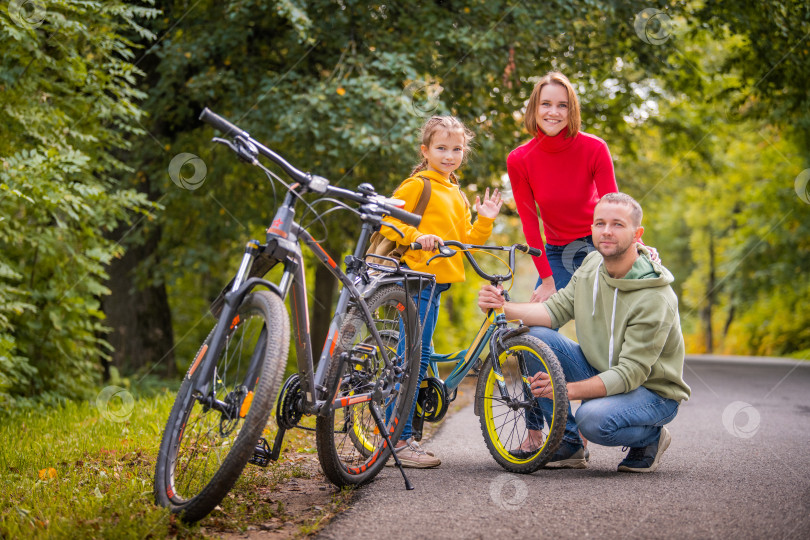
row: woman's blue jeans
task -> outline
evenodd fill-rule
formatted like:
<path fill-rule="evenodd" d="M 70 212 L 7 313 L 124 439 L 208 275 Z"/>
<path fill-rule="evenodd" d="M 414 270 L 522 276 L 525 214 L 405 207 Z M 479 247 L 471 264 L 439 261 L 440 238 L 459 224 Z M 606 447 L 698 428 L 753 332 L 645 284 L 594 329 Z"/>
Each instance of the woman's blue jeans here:
<path fill-rule="evenodd" d="M 551 267 L 556 289 L 561 290 L 568 284 L 575 271 L 580 267 L 585 258 L 590 252 L 595 250 L 592 237 L 589 235 L 578 239 L 566 245 L 561 246 L 546 244 L 545 247 L 547 258 Z M 543 280 L 539 277 L 535 287 L 539 287 Z"/>
<path fill-rule="evenodd" d="M 675 418 L 680 402 L 663 397 L 641 386 L 629 392 L 600 398 L 584 400 L 578 409 L 575 418 L 569 404 L 565 433 L 563 439 L 573 444 L 583 445 L 578 431 L 588 440 L 604 446 L 646 447 L 654 443 L 659 439 L 662 426 Z M 588 363 L 579 345 L 555 331 L 544 327 L 531 327 L 530 334 L 546 343 L 556 355 L 562 366 L 567 382 L 582 381 L 600 373 Z M 551 399 L 538 398 L 538 408 L 527 410 L 526 421 L 528 429 L 542 429 L 544 417 L 547 424 L 552 413 Z M 533 356 L 528 363 L 529 375 L 545 370 L 540 361 Z"/>

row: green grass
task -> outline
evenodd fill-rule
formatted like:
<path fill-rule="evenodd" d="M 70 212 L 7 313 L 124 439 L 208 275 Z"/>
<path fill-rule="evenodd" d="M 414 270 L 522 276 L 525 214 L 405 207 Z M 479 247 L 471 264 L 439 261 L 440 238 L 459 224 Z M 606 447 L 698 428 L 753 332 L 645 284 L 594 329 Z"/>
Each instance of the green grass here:
<path fill-rule="evenodd" d="M 135 401 L 127 421 L 119 421 L 126 415 L 119 398 L 118 409 L 111 408 L 115 421 L 105 417 L 95 405 L 90 403 L 71 403 L 49 412 L 33 411 L 4 417 L 0 433 L 0 536 L 12 538 L 65 537 L 139 538 L 172 534 L 176 520 L 165 510 L 153 505 L 152 478 L 159 439 L 173 399 L 171 393 Z M 193 529 L 187 529 L 188 536 L 194 536 Z"/>
<path fill-rule="evenodd" d="M 155 537 L 206 538 L 218 532 L 244 530 L 247 526 L 275 519 L 284 522 L 294 518 L 285 511 L 283 499 L 273 504 L 266 503 L 267 495 L 288 479 L 314 477 L 313 467 L 304 468 L 298 461 L 315 450 L 310 433 L 294 429 L 286 438 L 281 460 L 265 469 L 248 466 L 234 488 L 212 515 L 194 526 L 185 525 L 165 509 L 155 505 L 152 492 L 155 462 L 160 438 L 174 398 L 170 391 L 131 402 L 131 413 L 127 417 L 126 403 L 114 397 L 104 412 L 93 403 L 71 403 L 58 409 L 12 413 L 0 417 L 0 538 L 134 538 Z M 338 492 L 333 497 L 335 513 L 348 499 L 346 493 Z M 306 523 L 306 535 L 316 519 Z"/>

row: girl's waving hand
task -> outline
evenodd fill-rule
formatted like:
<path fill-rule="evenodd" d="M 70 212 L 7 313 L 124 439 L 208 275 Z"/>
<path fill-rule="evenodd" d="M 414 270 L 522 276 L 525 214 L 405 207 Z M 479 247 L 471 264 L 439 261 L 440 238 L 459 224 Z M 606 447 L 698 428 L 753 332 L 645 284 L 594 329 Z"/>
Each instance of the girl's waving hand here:
<path fill-rule="evenodd" d="M 497 216 L 503 203 L 500 192 L 496 189 L 494 189 L 491 198 L 490 195 L 489 188 L 487 188 L 485 192 L 483 203 L 478 195 L 476 196 L 475 205 L 475 209 L 478 214 L 486 218 L 495 219 Z"/>

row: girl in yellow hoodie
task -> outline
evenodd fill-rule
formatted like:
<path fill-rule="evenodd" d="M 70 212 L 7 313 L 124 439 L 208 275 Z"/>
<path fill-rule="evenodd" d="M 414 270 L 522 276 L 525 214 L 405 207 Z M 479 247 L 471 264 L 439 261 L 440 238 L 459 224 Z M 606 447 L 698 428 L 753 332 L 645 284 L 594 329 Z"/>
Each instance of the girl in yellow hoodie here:
<path fill-rule="evenodd" d="M 423 159 L 394 193 L 394 197 L 405 201 L 405 210 L 413 211 L 424 186 L 422 178 L 431 182 L 431 194 L 418 229 L 391 218 L 387 220 L 403 232 L 404 238 L 387 226 L 380 231 L 390 240 L 407 245 L 415 242 L 421 244 L 422 250 L 408 250 L 400 260 L 411 269 L 435 274 L 437 285 L 434 292 L 429 287 L 413 298 L 420 308 L 420 319 L 424 320 L 419 383 L 424 378 L 430 358 L 432 337 L 435 330 L 441 293 L 449 288 L 450 284 L 465 281 L 465 274 L 462 257 L 438 258 L 427 267 L 426 262 L 443 243 L 443 239 L 482 245 L 491 234 L 494 220 L 498 214 L 502 203 L 499 191 L 486 189 L 483 201 L 476 195 L 475 207 L 478 217 L 473 224 L 469 204 L 460 189 L 454 172 L 463 164 L 473 135 L 457 118 L 450 116 L 434 116 L 423 125 L 420 149 Z M 416 404 L 415 400 L 406 424 L 395 450 L 404 466 L 419 468 L 437 467 L 441 461 L 433 455 L 423 450 L 412 438 L 412 418 Z"/>

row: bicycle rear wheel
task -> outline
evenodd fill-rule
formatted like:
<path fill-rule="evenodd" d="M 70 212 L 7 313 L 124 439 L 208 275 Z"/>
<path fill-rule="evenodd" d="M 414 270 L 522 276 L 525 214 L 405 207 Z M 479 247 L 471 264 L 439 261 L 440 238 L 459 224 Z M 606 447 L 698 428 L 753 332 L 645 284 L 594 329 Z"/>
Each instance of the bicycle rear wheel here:
<path fill-rule="evenodd" d="M 324 473 L 331 482 L 338 486 L 359 485 L 369 482 L 377 475 L 390 456 L 391 451 L 372 416 L 371 407 L 376 406 L 385 423 L 385 428 L 393 442 L 399 439 L 416 392 L 419 366 L 421 336 L 416 306 L 401 286 L 387 285 L 374 292 L 367 301 L 374 325 L 381 336 L 385 350 L 399 372 L 389 383 L 388 372 L 380 349 L 370 337 L 369 326 L 359 309 L 352 308 L 341 326 L 339 342 L 332 357 L 327 380 L 339 377 L 339 386 L 333 403 L 348 403 L 342 407 L 332 407 L 326 416 L 318 416 L 316 423 L 316 439 L 319 459 Z M 374 391 L 376 386 L 383 392 L 371 401 L 348 404 L 352 397 Z M 351 360 L 343 364 L 337 360 L 343 352 L 349 353 Z M 400 356 L 396 355 L 398 347 L 405 352 Z"/>
<path fill-rule="evenodd" d="M 532 473 L 549 461 L 561 442 L 565 429 L 568 407 L 568 400 L 563 371 L 554 353 L 541 341 L 529 335 L 520 335 L 503 341 L 504 351 L 497 360 L 503 378 L 494 369 L 492 355 L 488 358 L 479 375 L 476 393 L 476 410 L 479 416 L 481 430 L 491 455 L 506 470 L 517 473 Z M 529 391 L 528 376 L 535 374 L 527 372 L 526 361 L 533 356 L 550 376 L 554 397 L 544 400 L 548 414 L 540 415 L 539 411 L 533 423 L 539 423 L 543 433 L 543 442 L 539 447 L 521 452 L 521 447 L 529 436 L 526 414 L 537 402 Z M 506 388 L 506 397 L 500 391 L 499 378 Z"/>
<path fill-rule="evenodd" d="M 195 522 L 213 510 L 235 483 L 252 454 L 267 422 L 285 369 L 289 345 L 289 321 L 282 301 L 278 296 L 267 291 L 257 291 L 245 297 L 231 325 L 211 379 L 207 384 L 208 395 L 195 395 L 194 391 L 204 370 L 202 366 L 210 360 L 204 358 L 213 337 L 214 331 L 208 336 L 191 366 L 179 390 L 163 434 L 156 465 L 154 492 L 157 503 L 179 514 L 185 522 Z"/>

